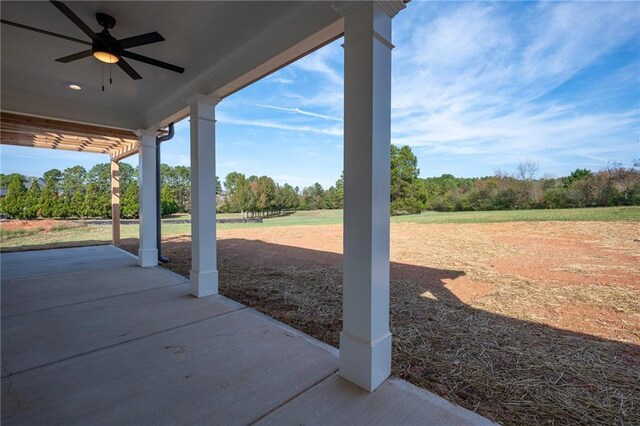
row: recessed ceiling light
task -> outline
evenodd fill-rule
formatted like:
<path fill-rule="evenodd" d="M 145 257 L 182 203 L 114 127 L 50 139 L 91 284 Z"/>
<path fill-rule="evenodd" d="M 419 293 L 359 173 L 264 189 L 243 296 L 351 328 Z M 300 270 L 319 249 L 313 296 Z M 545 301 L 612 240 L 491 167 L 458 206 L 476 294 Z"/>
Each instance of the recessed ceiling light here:
<path fill-rule="evenodd" d="M 67 87 L 70 89 L 78 91 L 82 90 L 82 87 L 80 85 L 73 83 L 69 83 Z"/>

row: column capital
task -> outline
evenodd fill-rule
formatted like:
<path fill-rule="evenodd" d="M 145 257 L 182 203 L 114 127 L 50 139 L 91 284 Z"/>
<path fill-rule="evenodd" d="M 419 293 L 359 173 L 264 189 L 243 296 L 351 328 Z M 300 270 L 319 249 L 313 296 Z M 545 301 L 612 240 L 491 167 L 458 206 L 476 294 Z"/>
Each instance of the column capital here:
<path fill-rule="evenodd" d="M 215 107 L 221 100 L 221 99 L 214 95 L 207 95 L 196 93 L 184 99 L 185 104 L 189 105 L 189 106 L 197 102 Z"/>
<path fill-rule="evenodd" d="M 156 141 L 155 141 L 157 134 L 157 129 L 139 129 L 134 132 L 138 137 L 139 141 L 139 145 L 147 147 L 151 147 L 156 148 Z"/>
<path fill-rule="evenodd" d="M 346 16 L 352 12 L 368 4 L 375 4 L 391 18 L 395 17 L 398 13 L 406 7 L 405 1 L 399 0 L 388 0 L 386 1 L 338 1 L 332 4 L 332 7 L 343 16 Z"/>

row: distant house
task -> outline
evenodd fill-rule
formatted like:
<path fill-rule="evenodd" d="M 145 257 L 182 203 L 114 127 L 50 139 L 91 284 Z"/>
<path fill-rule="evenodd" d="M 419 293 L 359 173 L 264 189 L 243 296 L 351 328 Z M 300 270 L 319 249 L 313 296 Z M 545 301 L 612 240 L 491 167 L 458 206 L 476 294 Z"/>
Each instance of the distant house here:
<path fill-rule="evenodd" d="M 37 177 L 39 178 L 33 177 L 27 177 L 26 179 L 25 186 L 27 190 L 30 189 L 31 186 L 33 181 L 36 180 L 36 181 L 42 189 L 45 185 L 45 181 L 43 178 Z"/>
<path fill-rule="evenodd" d="M 26 177 L 25 188 L 28 190 L 31 186 L 33 181 L 36 180 L 40 187 L 43 188 L 45 184 L 45 180 L 43 178 L 37 177 L 39 178 L 33 177 Z M 2 199 L 7 196 L 8 189 L 6 188 L 0 188 L 0 199 Z"/>

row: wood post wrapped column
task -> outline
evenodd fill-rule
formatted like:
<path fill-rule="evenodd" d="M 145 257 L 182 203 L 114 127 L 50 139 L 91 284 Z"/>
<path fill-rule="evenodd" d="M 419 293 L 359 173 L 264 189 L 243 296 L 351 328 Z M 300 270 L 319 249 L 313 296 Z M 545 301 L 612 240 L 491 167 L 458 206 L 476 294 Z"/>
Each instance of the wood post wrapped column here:
<path fill-rule="evenodd" d="M 157 266 L 157 245 L 156 236 L 157 232 L 156 227 L 157 216 L 156 211 L 156 186 L 157 182 L 156 177 L 156 137 L 157 131 L 147 129 L 138 132 L 139 138 L 139 173 L 138 177 L 139 193 L 139 249 L 138 253 L 139 265 L 143 267 Z"/>
<path fill-rule="evenodd" d="M 341 2 L 334 5 L 345 17 L 344 141 L 344 242 L 343 329 L 340 336 L 339 375 L 369 391 L 376 389 L 391 373 L 391 335 L 389 329 L 389 251 L 390 225 L 390 131 L 391 83 L 391 20 L 405 5 L 401 2 Z"/>
<path fill-rule="evenodd" d="M 216 207 L 215 152 L 215 106 L 219 101 L 202 95 L 197 95 L 189 101 L 190 109 L 191 165 L 191 215 L 192 249 L 190 278 L 191 284 L 191 292 L 196 298 L 218 293 L 218 281 L 216 239 Z"/>

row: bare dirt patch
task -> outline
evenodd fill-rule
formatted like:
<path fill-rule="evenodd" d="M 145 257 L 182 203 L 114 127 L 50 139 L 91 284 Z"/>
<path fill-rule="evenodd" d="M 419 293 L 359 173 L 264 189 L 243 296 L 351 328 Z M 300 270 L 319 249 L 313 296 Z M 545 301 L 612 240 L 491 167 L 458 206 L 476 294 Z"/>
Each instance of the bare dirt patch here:
<path fill-rule="evenodd" d="M 506 424 L 640 424 L 640 245 L 637 224 L 592 222 L 532 223 L 490 224 L 394 224 L 391 229 L 391 326 L 394 337 L 393 373 L 479 413 Z M 342 258 L 342 226 L 317 226 L 227 230 L 219 232 L 220 289 L 223 294 L 262 311 L 336 347 L 341 326 Z M 164 252 L 173 260 L 166 266 L 188 276 L 190 245 L 189 236 L 166 239 Z M 135 240 L 124 244 L 134 252 Z"/>
<path fill-rule="evenodd" d="M 47 219 L 42 220 L 14 220 L 1 222 L 0 226 L 2 227 L 3 231 L 12 232 L 28 231 L 41 232 L 49 232 L 53 230 L 58 230 L 85 226 L 82 224 L 71 221 L 67 221 Z"/>

